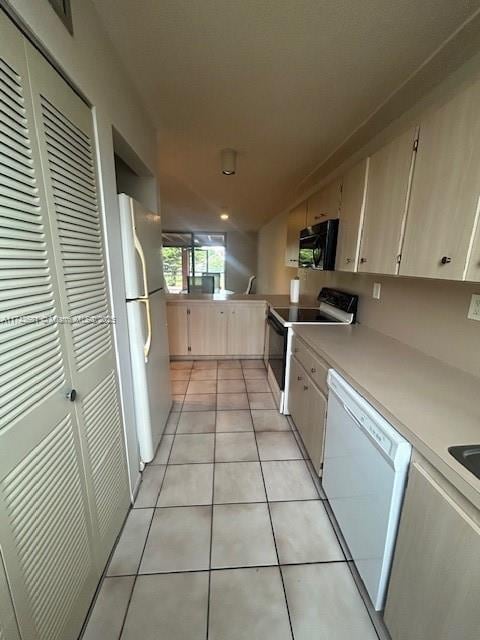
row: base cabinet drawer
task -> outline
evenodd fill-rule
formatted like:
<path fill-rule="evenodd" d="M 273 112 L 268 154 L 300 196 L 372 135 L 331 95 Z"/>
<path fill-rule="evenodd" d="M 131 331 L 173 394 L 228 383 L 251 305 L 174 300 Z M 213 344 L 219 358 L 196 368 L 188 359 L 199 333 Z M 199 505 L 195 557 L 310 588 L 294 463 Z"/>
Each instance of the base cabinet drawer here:
<path fill-rule="evenodd" d="M 316 471 L 320 473 L 323 457 L 324 438 L 327 403 L 327 398 L 315 385 L 313 381 L 307 374 L 296 358 L 292 357 L 290 370 L 289 407 L 291 416 L 300 434 L 308 454 Z"/>
<path fill-rule="evenodd" d="M 325 394 L 328 394 L 327 377 L 329 368 L 326 362 L 314 354 L 313 354 L 311 350 L 304 342 L 294 335 L 292 345 L 292 353 L 315 383 Z"/>
<path fill-rule="evenodd" d="M 411 466 L 396 546 L 384 617 L 392 640 L 478 640 L 480 636 L 480 531 L 478 513 L 468 502 L 469 511 L 459 501 L 467 502 L 460 495 L 458 501 L 454 498 L 449 483 L 433 470 L 416 460 Z"/>

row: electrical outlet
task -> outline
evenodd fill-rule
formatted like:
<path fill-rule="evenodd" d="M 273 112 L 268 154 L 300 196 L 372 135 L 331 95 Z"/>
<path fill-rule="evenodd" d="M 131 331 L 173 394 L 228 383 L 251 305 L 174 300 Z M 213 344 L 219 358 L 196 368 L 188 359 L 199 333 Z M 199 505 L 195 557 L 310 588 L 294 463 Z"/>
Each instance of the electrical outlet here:
<path fill-rule="evenodd" d="M 380 299 L 381 295 L 381 283 L 379 283 L 375 282 L 373 285 L 373 289 L 372 296 L 374 299 Z"/>
<path fill-rule="evenodd" d="M 467 317 L 469 319 L 480 321 L 480 294 L 472 294 L 471 301 Z"/>

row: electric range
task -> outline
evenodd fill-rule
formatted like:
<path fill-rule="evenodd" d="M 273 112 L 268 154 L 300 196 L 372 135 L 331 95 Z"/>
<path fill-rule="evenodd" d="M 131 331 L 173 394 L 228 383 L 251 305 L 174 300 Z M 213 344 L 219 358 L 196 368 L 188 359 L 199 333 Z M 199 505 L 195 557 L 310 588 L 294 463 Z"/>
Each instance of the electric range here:
<path fill-rule="evenodd" d="M 295 306 L 287 307 L 270 308 L 267 319 L 269 332 L 268 341 L 268 366 L 278 386 L 279 408 L 281 413 L 288 414 L 288 393 L 292 337 L 295 325 L 349 325 L 355 322 L 358 302 L 358 296 L 333 289 L 324 287 L 320 292 L 317 299 L 319 303 L 319 307 L 299 307 Z"/>

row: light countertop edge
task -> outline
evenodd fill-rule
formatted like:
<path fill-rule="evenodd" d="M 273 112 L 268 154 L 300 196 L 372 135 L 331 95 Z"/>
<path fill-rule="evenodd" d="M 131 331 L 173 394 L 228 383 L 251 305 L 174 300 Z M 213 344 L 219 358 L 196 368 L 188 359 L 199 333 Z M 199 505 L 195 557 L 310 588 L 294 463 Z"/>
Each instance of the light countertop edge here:
<path fill-rule="evenodd" d="M 347 327 L 294 326 L 294 332 L 318 355 L 340 374 L 364 397 L 462 494 L 478 509 L 480 509 L 480 481 L 449 454 L 448 447 L 454 445 L 469 445 L 480 444 L 480 378 L 459 370 L 379 332 L 358 324 Z"/>

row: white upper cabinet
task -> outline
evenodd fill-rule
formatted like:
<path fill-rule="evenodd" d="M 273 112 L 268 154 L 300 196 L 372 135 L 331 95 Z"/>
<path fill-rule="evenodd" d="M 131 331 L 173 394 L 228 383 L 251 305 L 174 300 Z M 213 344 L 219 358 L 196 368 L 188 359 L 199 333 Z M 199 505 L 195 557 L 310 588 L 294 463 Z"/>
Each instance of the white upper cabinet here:
<path fill-rule="evenodd" d="M 416 161 L 400 273 L 401 275 L 451 279 L 465 279 L 478 210 L 480 187 L 480 80 L 461 91 L 440 108 L 427 114 L 421 123 L 418 151 Z M 480 257 L 477 244 L 476 257 L 471 256 L 469 276 L 478 278 Z"/>
<path fill-rule="evenodd" d="M 299 249 L 299 238 L 301 230 L 306 227 L 306 222 L 307 202 L 305 201 L 298 205 L 289 212 L 287 226 L 287 235 L 285 259 L 285 266 L 294 268 L 298 267 Z"/>
<path fill-rule="evenodd" d="M 359 265 L 358 271 L 370 273 L 397 274 L 405 223 L 412 169 L 415 153 L 414 149 L 417 132 L 416 128 L 407 131 L 386 145 L 370 157 Z"/>
<path fill-rule="evenodd" d="M 342 271 L 348 271 L 352 272 L 357 270 L 359 247 L 362 225 L 369 160 L 366 158 L 350 169 L 345 175 L 343 181 L 341 202 L 339 218 L 339 226 L 336 261 L 336 269 Z"/>
<path fill-rule="evenodd" d="M 308 198 L 307 215 L 307 226 L 312 226 L 329 219 L 338 218 L 340 207 L 341 194 L 342 178 L 337 178 L 320 190 Z"/>

